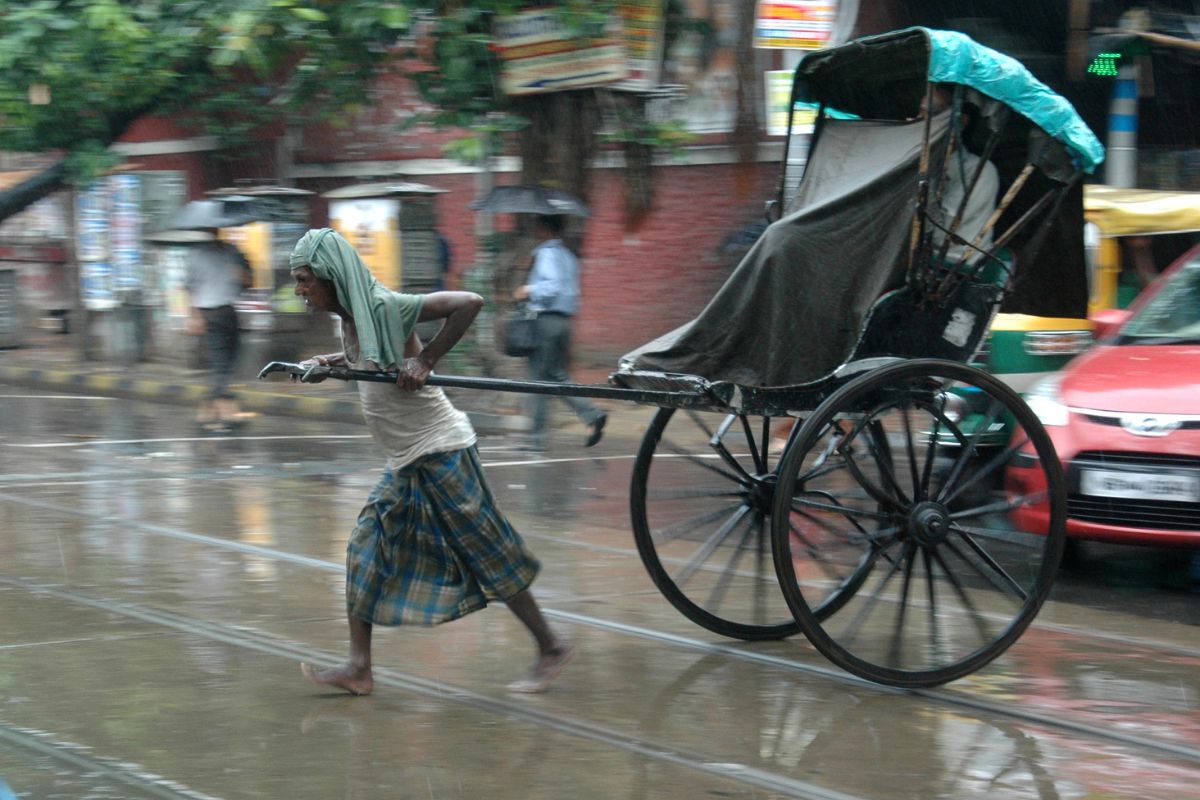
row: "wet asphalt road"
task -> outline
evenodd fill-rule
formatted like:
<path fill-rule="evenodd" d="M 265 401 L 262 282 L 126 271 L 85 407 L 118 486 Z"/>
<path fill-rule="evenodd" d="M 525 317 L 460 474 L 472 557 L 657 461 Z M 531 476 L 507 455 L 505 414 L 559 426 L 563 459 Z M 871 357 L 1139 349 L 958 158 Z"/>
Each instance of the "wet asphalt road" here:
<path fill-rule="evenodd" d="M 521 626 L 499 605 L 441 628 L 379 630 L 375 636 L 376 693 L 367 699 L 329 693 L 303 681 L 298 661 L 335 664 L 347 647 L 341 595 L 344 539 L 382 464 L 361 426 L 263 417 L 230 439 L 195 436 L 187 410 L 121 400 L 38 394 L 0 387 L 0 782 L 0 796 L 46 798 L 686 798 L 719 797 L 881 798 L 1176 798 L 1196 796 L 1200 769 L 1200 596 L 1185 591 L 1186 561 L 1177 554 L 1090 547 L 1081 566 L 1064 573 L 1036 623 L 1009 652 L 977 674 L 940 689 L 908 692 L 866 684 L 835 669 L 801 640 L 750 644 L 721 639 L 680 617 L 649 582 L 630 537 L 628 504 L 631 461 L 650 409 L 615 409 L 605 440 L 594 452 L 578 448 L 582 428 L 564 428 L 545 457 L 519 453 L 503 438 L 483 438 L 480 455 L 501 505 L 544 563 L 535 589 L 554 625 L 577 645 L 578 656 L 549 694 L 512 696 L 503 687 L 526 669 L 534 650 Z"/>

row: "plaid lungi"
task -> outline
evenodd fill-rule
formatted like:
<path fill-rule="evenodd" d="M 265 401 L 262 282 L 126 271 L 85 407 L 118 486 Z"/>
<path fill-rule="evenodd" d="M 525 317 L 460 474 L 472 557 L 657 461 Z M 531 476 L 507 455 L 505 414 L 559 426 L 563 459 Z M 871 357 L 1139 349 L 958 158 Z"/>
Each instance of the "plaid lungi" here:
<path fill-rule="evenodd" d="M 529 587 L 541 566 L 497 507 L 485 480 L 475 447 L 429 455 L 396 471 L 386 471 L 369 497 L 347 546 L 346 602 L 351 614 L 380 625 L 436 625 L 484 608 L 490 600 L 510 598 Z"/>

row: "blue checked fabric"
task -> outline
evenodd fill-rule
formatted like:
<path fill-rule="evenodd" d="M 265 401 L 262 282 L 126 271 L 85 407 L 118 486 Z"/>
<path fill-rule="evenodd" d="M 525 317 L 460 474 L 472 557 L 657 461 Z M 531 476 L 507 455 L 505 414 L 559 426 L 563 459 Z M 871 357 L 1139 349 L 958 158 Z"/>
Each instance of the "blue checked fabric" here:
<path fill-rule="evenodd" d="M 484 478 L 475 447 L 455 451 L 430 454 L 398 470 L 386 472 L 372 492 L 347 545 L 347 605 L 352 614 L 378 625 L 436 625 L 484 608 L 490 600 L 510 598 L 529 587 L 541 566 L 497 507 Z"/>

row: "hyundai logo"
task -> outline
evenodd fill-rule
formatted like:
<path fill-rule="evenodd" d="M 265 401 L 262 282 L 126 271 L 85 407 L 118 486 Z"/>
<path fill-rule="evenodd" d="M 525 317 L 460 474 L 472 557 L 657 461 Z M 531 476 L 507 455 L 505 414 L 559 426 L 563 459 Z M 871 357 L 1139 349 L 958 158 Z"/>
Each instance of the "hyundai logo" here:
<path fill-rule="evenodd" d="M 1179 428 L 1182 424 L 1182 420 L 1146 415 L 1128 415 L 1120 417 L 1120 423 L 1123 429 L 1134 435 L 1148 437 L 1160 437 L 1165 436 Z"/>

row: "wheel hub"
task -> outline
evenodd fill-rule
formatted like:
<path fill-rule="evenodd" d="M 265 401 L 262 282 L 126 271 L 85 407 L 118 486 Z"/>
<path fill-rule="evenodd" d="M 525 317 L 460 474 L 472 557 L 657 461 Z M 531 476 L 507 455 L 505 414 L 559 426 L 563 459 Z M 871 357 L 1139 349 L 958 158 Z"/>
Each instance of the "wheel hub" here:
<path fill-rule="evenodd" d="M 950 531 L 950 521 L 949 511 L 942 504 L 930 501 L 926 501 L 916 505 L 909 513 L 907 530 L 922 546 L 936 546 L 946 539 Z"/>
<path fill-rule="evenodd" d="M 746 488 L 746 502 L 756 511 L 766 516 L 770 516 L 776 487 L 776 477 L 773 473 L 764 475 L 754 476 L 753 481 Z"/>

